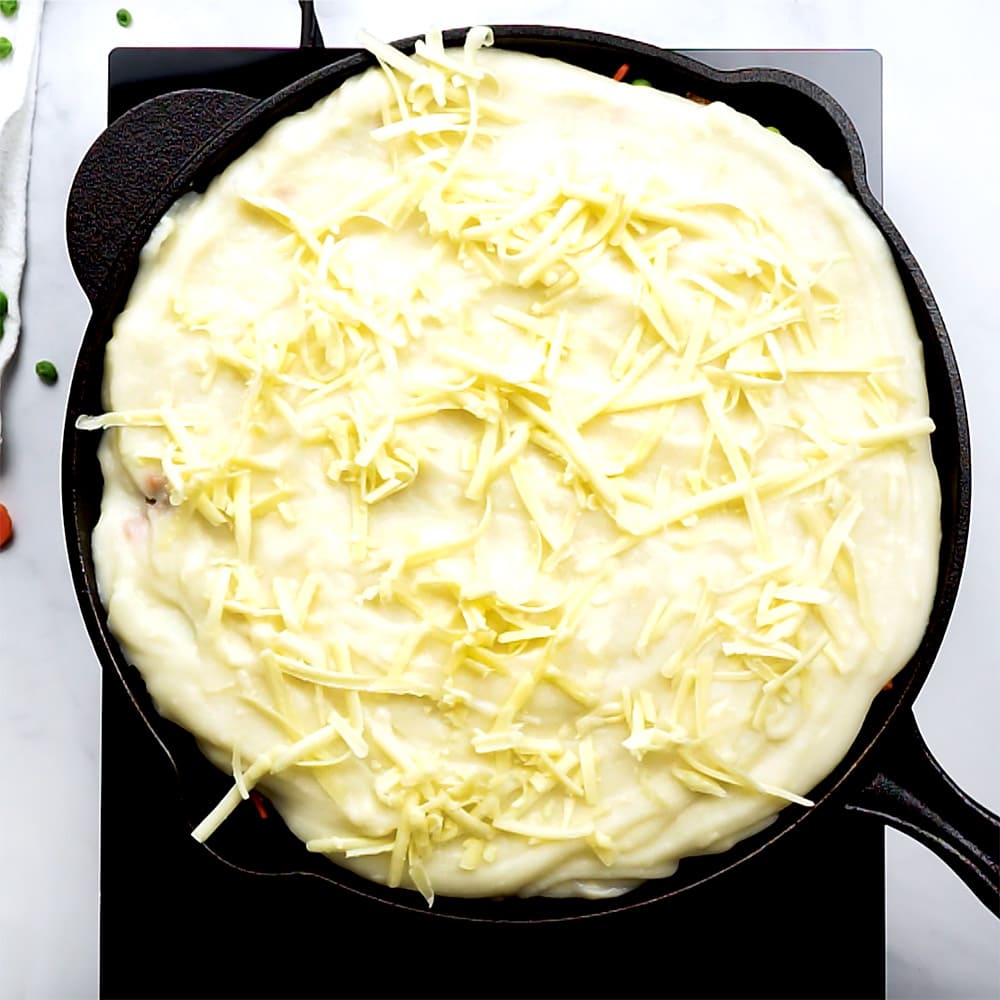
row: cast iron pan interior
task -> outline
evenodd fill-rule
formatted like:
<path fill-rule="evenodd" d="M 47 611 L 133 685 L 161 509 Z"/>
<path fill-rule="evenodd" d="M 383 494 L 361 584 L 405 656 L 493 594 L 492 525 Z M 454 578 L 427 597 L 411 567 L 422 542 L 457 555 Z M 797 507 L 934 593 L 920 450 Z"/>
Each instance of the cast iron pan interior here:
<path fill-rule="evenodd" d="M 644 77 L 661 89 L 722 101 L 778 129 L 841 179 L 883 232 L 892 250 L 924 347 L 932 416 L 937 426 L 931 442 L 942 490 L 942 544 L 933 614 L 919 649 L 888 691 L 878 695 L 859 735 L 843 761 L 810 796 L 818 803 L 811 811 L 789 805 L 771 826 L 725 853 L 686 859 L 671 878 L 648 882 L 623 897 L 608 901 L 521 899 L 483 900 L 437 899 L 431 916 L 496 921 L 538 921 L 595 916 L 677 895 L 748 860 L 780 837 L 793 837 L 798 826 L 845 802 L 850 790 L 868 780 L 879 759 L 877 742 L 895 715 L 905 716 L 932 664 L 954 603 L 966 546 L 971 488 L 968 428 L 960 381 L 943 322 L 926 282 L 907 247 L 866 185 L 861 143 L 847 116 L 831 97 L 810 82 L 778 70 L 716 71 L 683 56 L 627 39 L 569 28 L 509 26 L 495 28 L 496 46 L 562 59 L 608 76 L 626 61 L 633 77 Z M 100 413 L 104 347 L 134 278 L 139 253 L 155 223 L 182 192 L 200 189 L 284 116 L 306 108 L 375 61 L 366 53 L 350 56 L 308 76 L 261 103 L 223 92 L 185 92 L 147 103 L 121 119 L 95 145 L 78 174 L 70 198 L 67 221 L 71 258 L 93 306 L 71 387 L 64 438 L 63 467 L 64 519 L 71 565 L 85 621 L 104 669 L 114 669 L 175 769 L 177 779 L 163 794 L 174 796 L 192 828 L 229 788 L 232 780 L 207 763 L 189 734 L 157 715 L 138 672 L 126 662 L 109 629 L 96 587 L 90 537 L 99 516 L 102 481 L 96 457 L 98 435 L 75 430 L 78 415 Z M 417 893 L 381 888 L 309 853 L 278 821 L 261 822 L 250 805 L 243 805 L 205 846 L 227 864 L 257 874 L 296 873 L 329 881 L 331 892 L 353 891 L 395 906 L 427 912 Z M 461 43 L 465 29 L 445 33 L 447 43 Z M 396 44 L 405 51 L 413 51 L 413 38 Z"/>

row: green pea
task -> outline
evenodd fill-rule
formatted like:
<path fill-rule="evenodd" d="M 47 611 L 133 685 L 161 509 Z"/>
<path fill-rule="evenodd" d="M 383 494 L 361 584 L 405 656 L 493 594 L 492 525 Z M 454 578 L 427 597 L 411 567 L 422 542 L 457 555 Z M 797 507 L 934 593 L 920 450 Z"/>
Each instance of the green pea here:
<path fill-rule="evenodd" d="M 132 23 L 133 19 L 131 14 L 126 8 L 120 8 L 116 14 L 116 18 L 119 25 L 123 27 L 129 27 Z"/>
<path fill-rule="evenodd" d="M 13 46 L 9 38 L 5 37 L 0 37 L 0 60 L 9 57 L 13 50 Z"/>
<path fill-rule="evenodd" d="M 644 87 L 652 87 L 650 81 L 644 78 L 637 78 L 631 82 L 633 86 Z"/>
<path fill-rule="evenodd" d="M 12 17 L 17 12 L 19 5 L 18 0 L 0 0 L 0 14 L 6 17 Z"/>
<path fill-rule="evenodd" d="M 7 316 L 9 309 L 9 303 L 7 295 L 2 291 L 0 291 L 0 319 L 1 319 Z"/>
<path fill-rule="evenodd" d="M 768 130 L 776 134 L 781 135 L 782 134 L 776 126 L 770 125 L 771 126 L 766 126 L 767 130 Z"/>
<path fill-rule="evenodd" d="M 54 384 L 58 378 L 58 373 L 54 364 L 47 360 L 41 360 L 36 364 L 35 369 L 36 374 L 41 381 L 48 385 Z"/>

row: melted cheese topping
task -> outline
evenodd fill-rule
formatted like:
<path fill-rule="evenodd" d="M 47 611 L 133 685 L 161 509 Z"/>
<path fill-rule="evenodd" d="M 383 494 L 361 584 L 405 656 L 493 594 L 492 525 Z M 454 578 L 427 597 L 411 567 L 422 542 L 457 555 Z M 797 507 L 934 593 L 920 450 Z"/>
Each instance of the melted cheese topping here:
<path fill-rule="evenodd" d="M 203 840 L 259 785 L 308 847 L 380 882 L 433 894 L 613 894 L 672 871 L 681 856 L 724 849 L 806 795 L 847 750 L 874 695 L 915 650 L 930 611 L 939 538 L 939 503 L 919 342 L 886 245 L 841 184 L 790 143 L 729 108 L 619 84 L 555 61 L 483 49 L 491 35 L 481 28 L 457 51 L 430 34 L 411 59 L 369 38 L 381 64 L 275 128 L 200 195 L 183 198 L 155 231 L 106 355 L 106 414 L 80 423 L 101 430 L 105 497 L 93 548 L 110 623 L 163 713 L 191 730 L 217 765 L 234 773 L 233 790 L 194 832 Z"/>

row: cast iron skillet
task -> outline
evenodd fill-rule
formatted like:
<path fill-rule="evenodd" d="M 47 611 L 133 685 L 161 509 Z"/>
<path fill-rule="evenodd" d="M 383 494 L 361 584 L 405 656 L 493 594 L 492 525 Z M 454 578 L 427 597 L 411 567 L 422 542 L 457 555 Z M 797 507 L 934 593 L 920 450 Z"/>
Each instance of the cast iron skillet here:
<path fill-rule="evenodd" d="M 940 312 L 913 256 L 867 186 L 860 140 L 845 113 L 830 96 L 806 80 L 772 69 L 720 72 L 671 52 L 619 37 L 567 28 L 504 25 L 495 29 L 496 45 L 561 59 L 609 76 L 623 63 L 661 89 L 723 101 L 779 130 L 842 179 L 880 229 L 890 246 L 924 345 L 931 414 L 937 428 L 931 440 L 942 492 L 942 542 L 933 612 L 918 650 L 890 687 L 877 696 L 860 733 L 841 763 L 811 794 L 814 808 L 786 807 L 768 828 L 724 853 L 686 859 L 672 878 L 650 881 L 625 896 L 609 901 L 525 899 L 480 900 L 438 899 L 431 913 L 436 917 L 527 922 L 597 916 L 675 896 L 724 873 L 837 808 L 874 817 L 905 831 L 937 853 L 993 912 L 1000 912 L 999 820 L 956 787 L 933 758 L 918 732 L 911 707 L 940 646 L 956 595 L 967 542 L 971 490 L 969 437 L 961 382 Z M 80 166 L 68 201 L 67 230 L 71 262 L 94 310 L 78 358 L 69 397 L 63 444 L 63 505 L 68 552 L 83 616 L 104 670 L 114 670 L 176 771 L 179 807 L 193 827 L 232 783 L 206 761 L 189 735 L 157 714 L 137 671 L 128 664 L 108 627 L 95 580 L 90 538 L 98 518 L 103 484 L 96 456 L 98 435 L 75 430 L 77 416 L 102 412 L 101 389 L 105 346 L 134 279 L 139 252 L 157 221 L 181 193 L 201 188 L 283 117 L 306 108 L 375 60 L 360 52 L 325 67 L 262 102 L 226 91 L 187 90 L 145 102 L 118 120 L 98 138 Z M 325 879 L 333 892 L 356 892 L 392 905 L 428 912 L 417 893 L 384 889 L 307 852 L 280 822 L 260 823 L 246 805 L 227 821 L 206 847 L 222 861 L 250 874 L 297 874 Z M 445 33 L 447 43 L 461 43 L 465 29 Z M 415 38 L 396 44 L 411 53 Z"/>

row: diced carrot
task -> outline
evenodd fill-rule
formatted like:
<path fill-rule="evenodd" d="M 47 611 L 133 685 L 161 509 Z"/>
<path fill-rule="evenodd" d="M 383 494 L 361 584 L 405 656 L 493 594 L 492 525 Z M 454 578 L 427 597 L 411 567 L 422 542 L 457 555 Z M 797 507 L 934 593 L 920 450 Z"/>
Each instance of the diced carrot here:
<path fill-rule="evenodd" d="M 630 68 L 629 64 L 623 63 L 615 73 L 613 76 L 613 80 L 620 82 L 627 76 Z"/>
<path fill-rule="evenodd" d="M 145 476 L 145 487 L 144 492 L 148 502 L 155 502 L 166 498 L 166 494 L 165 490 L 167 482 L 165 476 L 159 473 L 150 473 Z"/>
<path fill-rule="evenodd" d="M 13 529 L 12 520 L 8 510 L 1 502 L 0 505 L 0 548 L 8 543 L 13 535 Z"/>

